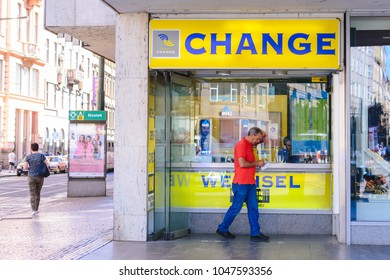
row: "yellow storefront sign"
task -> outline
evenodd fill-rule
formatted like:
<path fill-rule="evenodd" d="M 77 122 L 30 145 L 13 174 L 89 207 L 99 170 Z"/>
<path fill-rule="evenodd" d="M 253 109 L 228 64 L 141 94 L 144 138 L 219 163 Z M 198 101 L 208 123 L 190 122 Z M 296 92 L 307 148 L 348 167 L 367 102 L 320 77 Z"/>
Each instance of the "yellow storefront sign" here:
<path fill-rule="evenodd" d="M 148 101 L 149 107 L 148 129 L 148 178 L 149 176 L 148 185 L 148 192 L 151 193 L 153 192 L 154 182 L 155 157 L 155 110 L 154 97 L 151 95 L 149 95 L 149 103 Z"/>
<path fill-rule="evenodd" d="M 284 69 L 338 69 L 340 65 L 339 51 L 340 45 L 339 30 L 341 22 L 337 19 L 273 19 L 251 20 L 240 19 L 206 20 L 186 20 L 180 19 L 164 20 L 154 19 L 150 21 L 149 66 L 154 69 Z"/>
<path fill-rule="evenodd" d="M 259 207 L 266 209 L 320 210 L 331 210 L 331 175 L 326 173 L 257 173 L 256 178 L 258 187 Z M 171 207 L 176 208 L 182 208 L 195 210 L 228 208 L 231 204 L 231 187 L 233 176 L 233 172 L 182 172 L 178 171 L 171 173 Z"/>

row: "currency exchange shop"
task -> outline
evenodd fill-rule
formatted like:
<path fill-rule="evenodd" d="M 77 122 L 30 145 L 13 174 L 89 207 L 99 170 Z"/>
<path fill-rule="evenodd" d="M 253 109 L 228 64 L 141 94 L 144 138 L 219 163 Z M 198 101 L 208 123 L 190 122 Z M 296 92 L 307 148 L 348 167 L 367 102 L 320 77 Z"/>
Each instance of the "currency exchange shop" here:
<path fill-rule="evenodd" d="M 343 22 L 339 17 L 326 18 L 282 19 L 152 19 L 149 23 L 149 157 L 148 164 L 149 188 L 148 235 L 150 240 L 161 238 L 172 239 L 194 232 L 214 232 L 232 201 L 231 186 L 234 172 L 233 165 L 233 154 L 235 143 L 245 136 L 251 127 L 258 126 L 267 133 L 267 140 L 256 148 L 256 155 L 269 163 L 268 168 L 256 174 L 260 214 L 260 223 L 263 231 L 272 234 L 335 234 L 333 224 L 338 212 L 338 174 L 335 170 L 339 163 L 335 162 L 334 155 L 338 148 L 334 141 L 343 123 L 340 118 L 343 95 L 340 73 L 342 57 L 341 47 Z M 245 206 L 232 226 L 231 231 L 237 233 L 249 233 Z"/>

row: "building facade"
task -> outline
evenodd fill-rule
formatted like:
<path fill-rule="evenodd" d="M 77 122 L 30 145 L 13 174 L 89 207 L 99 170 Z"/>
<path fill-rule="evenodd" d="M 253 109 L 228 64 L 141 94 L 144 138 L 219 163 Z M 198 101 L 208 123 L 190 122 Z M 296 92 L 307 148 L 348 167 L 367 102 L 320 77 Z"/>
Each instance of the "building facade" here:
<path fill-rule="evenodd" d="M 98 110 L 100 107 L 99 87 L 100 57 L 87 50 L 82 47 L 83 43 L 67 34 L 54 34 L 46 31 L 45 54 L 44 90 L 45 94 L 44 119 L 45 126 L 42 132 L 42 150 L 48 154 L 68 154 L 68 140 L 69 110 Z M 115 71 L 113 62 L 106 60 L 104 62 L 104 91 L 105 97 L 103 100 L 104 104 L 104 108 L 108 113 L 108 136 L 107 140 L 113 141 L 113 133 L 114 129 L 113 120 L 113 114 L 115 107 L 114 92 Z"/>
<path fill-rule="evenodd" d="M 40 52 L 42 48 L 41 39 L 41 30 L 43 30 L 43 24 L 42 3 L 39 1 L 1 1 L 1 20 L 1 77 L 1 94 L 0 103 L 1 159 L 7 164 L 7 155 L 10 151 L 15 150 L 19 161 L 29 150 L 29 144 L 32 141 L 40 142 L 42 141 L 39 129 L 39 121 L 42 121 L 44 99 L 43 90 L 43 81 L 40 77 L 44 70 L 44 63 L 41 59 Z"/>
<path fill-rule="evenodd" d="M 390 28 L 385 2 L 368 3 L 360 2 L 351 7 L 347 1 L 332 2 L 332 10 L 317 3 L 294 2 L 293 6 L 287 1 L 274 1 L 270 7 L 265 3 L 240 2 L 248 13 L 228 2 L 210 1 L 206 3 L 168 8 L 171 1 L 140 3 L 84 0 L 70 2 L 66 7 L 54 1 L 47 1 L 46 27 L 55 33 L 64 32 L 89 43 L 90 48 L 115 61 L 116 71 L 114 233 L 115 240 L 137 240 L 172 239 L 195 232 L 214 232 L 230 204 L 233 173 L 233 151 L 235 143 L 254 125 L 267 131 L 267 142 L 257 149 L 257 154 L 269 162 L 269 168 L 256 174 L 262 231 L 271 234 L 334 234 L 342 244 L 390 244 L 390 238 L 385 234 L 390 225 L 386 215 L 389 166 L 386 154 L 388 143 L 388 82 L 386 41 Z M 238 233 L 248 233 L 244 208 L 231 230 Z M 58 16 L 60 10 L 75 11 L 71 19 Z M 85 7 L 93 7 L 99 17 L 89 17 Z"/>
<path fill-rule="evenodd" d="M 15 150 L 18 163 L 30 152 L 30 142 L 38 142 L 43 153 L 50 154 L 68 154 L 68 110 L 98 110 L 97 101 L 99 97 L 99 63 L 100 57 L 84 48 L 82 42 L 65 34 L 54 34 L 44 28 L 44 1 L 28 0 L 18 1 L 0 1 L 0 30 L 1 34 L 0 59 L 1 87 L 0 96 L 0 159 L 7 167 L 9 151 Z M 115 75 L 114 64 L 107 60 L 105 63 L 104 92 L 107 96 L 107 109 L 110 135 L 108 139 L 113 141 L 113 112 L 115 107 L 114 96 L 114 87 Z"/>

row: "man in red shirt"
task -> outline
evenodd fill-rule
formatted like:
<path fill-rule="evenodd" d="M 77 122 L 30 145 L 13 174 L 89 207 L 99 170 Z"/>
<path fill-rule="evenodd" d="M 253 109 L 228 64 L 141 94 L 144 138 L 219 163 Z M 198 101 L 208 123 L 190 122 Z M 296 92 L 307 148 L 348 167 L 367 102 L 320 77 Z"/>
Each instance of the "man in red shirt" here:
<path fill-rule="evenodd" d="M 256 183 L 255 179 L 256 167 L 261 167 L 265 165 L 265 160 L 260 160 L 256 161 L 255 155 L 252 148 L 263 142 L 266 135 L 259 127 L 253 127 L 248 131 L 248 135 L 237 143 L 234 152 L 234 176 L 232 186 L 232 188 L 234 195 L 232 204 L 226 213 L 222 222 L 218 227 L 216 233 L 226 238 L 235 238 L 235 235 L 229 232 L 229 228 L 245 202 L 247 206 L 247 211 L 250 228 L 250 240 L 256 242 L 264 242 L 269 240 L 269 237 L 260 232 L 258 205 L 258 201 L 256 191 Z"/>

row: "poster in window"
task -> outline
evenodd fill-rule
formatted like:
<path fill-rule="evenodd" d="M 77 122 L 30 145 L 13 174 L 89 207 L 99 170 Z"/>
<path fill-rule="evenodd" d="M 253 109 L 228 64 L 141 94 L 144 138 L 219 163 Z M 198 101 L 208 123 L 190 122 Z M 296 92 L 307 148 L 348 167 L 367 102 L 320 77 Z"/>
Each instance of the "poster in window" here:
<path fill-rule="evenodd" d="M 278 140 L 279 138 L 279 125 L 276 123 L 270 123 L 268 129 L 268 138 L 272 140 Z"/>

